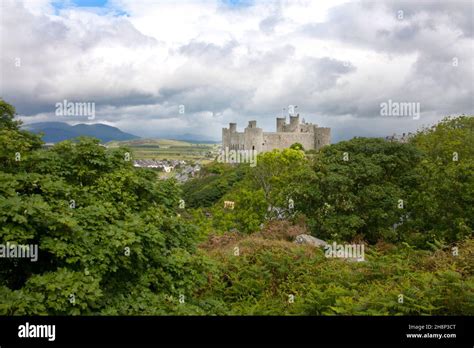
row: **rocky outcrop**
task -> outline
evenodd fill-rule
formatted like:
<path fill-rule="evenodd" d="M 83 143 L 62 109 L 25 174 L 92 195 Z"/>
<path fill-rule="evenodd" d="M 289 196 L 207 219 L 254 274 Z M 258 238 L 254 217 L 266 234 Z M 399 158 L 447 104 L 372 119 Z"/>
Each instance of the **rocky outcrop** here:
<path fill-rule="evenodd" d="M 301 234 L 295 237 L 294 243 L 299 244 L 306 245 L 310 245 L 320 247 L 325 246 L 328 244 L 326 242 L 320 239 L 319 239 L 307 234 Z"/>

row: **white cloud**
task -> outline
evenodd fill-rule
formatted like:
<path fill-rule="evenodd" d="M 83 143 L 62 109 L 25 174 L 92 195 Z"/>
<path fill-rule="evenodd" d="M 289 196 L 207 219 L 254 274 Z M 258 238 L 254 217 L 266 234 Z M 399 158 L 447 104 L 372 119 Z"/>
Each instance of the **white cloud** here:
<path fill-rule="evenodd" d="M 56 121 L 53 115 L 55 103 L 64 99 L 94 101 L 97 109 L 96 121 L 119 126 L 126 131 L 145 136 L 163 135 L 167 133 L 199 133 L 218 138 L 222 126 L 236 120 L 242 127 L 251 118 L 273 131 L 275 117 L 287 104 L 297 104 L 305 120 L 334 127 L 333 133 L 336 139 L 355 135 L 353 124 L 368 130 L 375 124 L 379 135 L 391 134 L 393 130 L 412 130 L 420 125 L 415 121 L 382 119 L 378 114 L 380 100 L 419 101 L 422 105 L 422 119 L 430 122 L 450 113 L 473 112 L 472 18 L 463 1 L 442 4 L 426 2 L 426 6 L 405 2 L 312 1 L 308 0 L 259 1 L 247 6 L 230 6 L 218 0 L 160 1 L 111 0 L 105 8 L 83 8 L 65 4 L 60 10 L 45 0 L 18 1 L 6 0 L 1 2 L 1 96 L 15 105 L 28 122 L 48 119 Z M 176 114 L 180 103 L 186 106 L 186 115 Z M 403 20 L 396 18 L 398 9 L 405 11 Z M 21 67 L 15 67 L 16 58 L 21 58 Z M 459 63 L 455 68 L 451 62 L 456 56 Z"/>

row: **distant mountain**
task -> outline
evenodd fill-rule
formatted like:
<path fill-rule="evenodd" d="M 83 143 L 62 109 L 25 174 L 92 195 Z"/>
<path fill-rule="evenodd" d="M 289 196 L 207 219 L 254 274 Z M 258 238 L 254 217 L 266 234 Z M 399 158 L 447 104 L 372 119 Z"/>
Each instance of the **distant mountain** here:
<path fill-rule="evenodd" d="M 79 124 L 72 126 L 66 123 L 60 122 L 42 122 L 24 125 L 23 128 L 36 133 L 44 132 L 43 140 L 47 143 L 53 143 L 74 138 L 80 136 L 91 136 L 100 139 L 103 143 L 115 140 L 120 141 L 136 139 L 139 139 L 139 137 L 122 131 L 118 128 L 102 124 Z"/>

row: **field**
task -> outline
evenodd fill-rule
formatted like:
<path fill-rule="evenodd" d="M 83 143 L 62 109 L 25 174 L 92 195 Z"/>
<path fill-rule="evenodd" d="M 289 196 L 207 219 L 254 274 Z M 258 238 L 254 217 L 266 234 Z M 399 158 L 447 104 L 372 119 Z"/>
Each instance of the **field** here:
<path fill-rule="evenodd" d="M 215 157 L 218 145 L 214 144 L 200 144 L 183 141 L 167 139 L 137 139 L 139 140 L 123 141 L 112 141 L 106 144 L 107 147 L 112 148 L 121 146 L 130 148 L 132 150 L 134 159 L 171 160 L 198 160 L 202 162 L 206 162 L 210 161 Z"/>

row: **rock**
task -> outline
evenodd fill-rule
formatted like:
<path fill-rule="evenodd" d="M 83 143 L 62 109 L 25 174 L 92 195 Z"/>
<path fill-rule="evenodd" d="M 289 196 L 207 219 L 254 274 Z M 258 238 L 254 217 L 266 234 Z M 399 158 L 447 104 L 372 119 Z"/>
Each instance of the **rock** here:
<path fill-rule="evenodd" d="M 297 236 L 296 237 L 294 241 L 294 242 L 298 244 L 307 245 L 318 246 L 316 247 L 326 246 L 327 244 L 326 242 L 320 239 L 314 237 L 310 235 L 304 234 L 302 234 Z"/>

